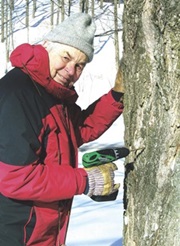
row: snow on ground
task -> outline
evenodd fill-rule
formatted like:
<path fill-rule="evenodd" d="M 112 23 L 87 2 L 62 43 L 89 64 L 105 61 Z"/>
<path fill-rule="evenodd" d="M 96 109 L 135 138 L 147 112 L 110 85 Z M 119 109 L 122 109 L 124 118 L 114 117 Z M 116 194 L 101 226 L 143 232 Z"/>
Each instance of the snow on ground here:
<path fill-rule="evenodd" d="M 73 205 L 67 238 L 67 246 L 122 246 L 123 216 L 123 185 L 124 171 L 123 158 L 115 162 L 119 168 L 116 172 L 116 181 L 121 184 L 118 196 L 116 201 L 106 202 L 96 202 L 84 195 L 76 196 L 74 199 Z M 92 62 L 86 66 L 80 79 L 76 84 L 76 89 L 79 95 L 78 103 L 82 108 L 86 108 L 89 104 L 111 89 L 113 86 L 116 72 L 113 39 L 109 39 L 101 51 L 96 54 Z M 123 146 L 124 127 L 123 118 L 121 115 L 114 123 L 109 130 L 105 133 L 97 140 L 88 144 L 83 145 L 79 150 L 79 164 L 82 168 L 81 161 L 83 153 L 104 148 Z M 46 19 L 49 15 L 47 1 L 41 1 L 44 2 L 36 15 L 37 17 L 31 22 L 31 26 L 29 29 L 29 43 L 36 43 L 49 29 L 49 24 Z M 19 26 L 24 21 L 23 17 L 24 9 L 23 5 L 25 2 L 18 0 L 15 5 L 20 9 L 15 13 L 18 18 L 17 24 L 14 28 L 14 33 L 15 47 L 22 43 L 27 42 L 27 30 Z M 0 42 L 0 48 L 1 52 L 0 57 L 0 77 L 2 77 L 6 69 L 11 69 L 10 64 L 6 62 L 5 55 L 5 44 Z M 120 53 L 122 53 L 121 32 L 120 34 Z M 123 6 L 121 3 L 119 10 L 122 15 Z"/>
<path fill-rule="evenodd" d="M 67 238 L 67 246 L 122 246 L 123 220 L 123 189 L 124 167 L 123 163 L 124 159 L 121 159 L 114 162 L 118 165 L 118 169 L 116 172 L 116 182 L 121 184 L 118 196 L 115 201 L 105 202 L 96 202 L 92 200 L 88 197 L 84 195 L 76 196 L 74 199 L 73 205 Z M 99 149 L 111 147 L 119 147 L 123 145 L 123 137 L 124 129 L 123 118 L 121 115 L 116 121 L 108 131 L 97 140 L 91 143 L 83 145 L 80 149 L 79 156 L 80 161 L 83 154 L 87 152 Z"/>

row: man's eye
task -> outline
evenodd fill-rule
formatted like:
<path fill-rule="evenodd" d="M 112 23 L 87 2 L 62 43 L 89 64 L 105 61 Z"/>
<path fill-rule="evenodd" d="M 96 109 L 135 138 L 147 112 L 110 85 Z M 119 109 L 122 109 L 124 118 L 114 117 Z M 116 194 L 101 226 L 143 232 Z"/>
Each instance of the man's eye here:
<path fill-rule="evenodd" d="M 77 71 L 81 72 L 83 70 L 84 66 L 79 64 L 77 64 L 76 67 Z"/>
<path fill-rule="evenodd" d="M 65 62 L 68 62 L 69 61 L 69 57 L 65 56 L 62 56 L 62 60 Z"/>

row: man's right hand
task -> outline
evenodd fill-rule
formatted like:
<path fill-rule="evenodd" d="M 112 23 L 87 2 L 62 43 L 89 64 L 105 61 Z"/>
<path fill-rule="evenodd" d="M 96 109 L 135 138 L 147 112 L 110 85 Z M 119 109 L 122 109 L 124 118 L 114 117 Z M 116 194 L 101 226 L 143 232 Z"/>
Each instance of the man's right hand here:
<path fill-rule="evenodd" d="M 108 163 L 106 164 L 105 164 L 88 168 L 85 168 L 86 173 L 87 171 L 88 179 L 87 183 L 88 182 L 85 194 L 89 196 L 89 197 L 94 196 L 106 196 L 111 194 L 115 192 L 119 189 L 120 185 L 121 184 L 114 184 L 114 175 L 115 177 L 114 171 L 118 169 L 117 168 L 116 164 L 112 163 Z"/>

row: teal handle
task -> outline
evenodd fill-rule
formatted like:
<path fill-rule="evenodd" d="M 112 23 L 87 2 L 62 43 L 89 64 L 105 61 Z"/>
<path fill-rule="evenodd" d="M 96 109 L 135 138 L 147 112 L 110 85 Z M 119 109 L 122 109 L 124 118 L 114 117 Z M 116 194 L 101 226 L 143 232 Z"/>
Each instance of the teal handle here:
<path fill-rule="evenodd" d="M 87 168 L 88 167 L 96 166 L 104 164 L 110 162 L 115 161 L 117 159 L 114 155 L 114 151 L 112 156 L 111 151 L 107 150 L 106 149 L 107 154 L 101 153 L 106 151 L 104 150 L 100 151 L 96 151 L 88 153 L 85 153 L 82 158 L 82 162 L 83 166 Z"/>

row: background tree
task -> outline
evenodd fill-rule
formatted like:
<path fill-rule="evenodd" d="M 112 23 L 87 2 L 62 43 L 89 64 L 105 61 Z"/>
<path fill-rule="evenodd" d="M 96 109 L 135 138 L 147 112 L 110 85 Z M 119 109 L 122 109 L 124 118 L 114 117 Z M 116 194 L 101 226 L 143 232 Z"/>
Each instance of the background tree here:
<path fill-rule="evenodd" d="M 12 39 L 11 40 L 12 28 L 12 22 L 11 20 L 12 14 L 9 3 L 7 2 L 5 2 L 4 5 L 4 23 L 5 27 L 4 28 L 5 32 L 4 37 L 6 49 L 6 60 L 8 63 L 9 59 L 9 52 L 11 47 L 11 43 Z"/>
<path fill-rule="evenodd" d="M 99 4 L 101 9 L 102 7 L 103 9 L 103 0 L 98 1 L 101 2 Z"/>
<path fill-rule="evenodd" d="M 36 0 L 33 0 L 33 8 L 32 17 L 35 18 L 35 14 L 37 9 L 37 5 Z"/>
<path fill-rule="evenodd" d="M 124 231 L 124 245 L 129 246 L 180 246 L 180 134 L 180 24 L 180 20 L 179 16 L 180 4 L 179 0 L 147 0 L 143 1 L 135 0 L 124 1 L 123 34 L 124 49 L 123 60 L 124 76 L 126 87 L 124 119 L 125 125 L 125 141 L 131 152 L 129 156 L 126 160 L 125 200 Z"/>
<path fill-rule="evenodd" d="M 27 29 L 27 40 L 29 43 L 29 14 L 30 8 L 29 7 L 30 3 L 29 0 L 26 0 L 26 16 L 25 25 Z"/>
<path fill-rule="evenodd" d="M 117 9 L 118 1 L 116 0 L 114 0 L 114 31 L 115 29 L 114 34 L 114 40 L 115 54 L 116 66 L 118 70 L 119 62 L 119 58 L 120 60 L 119 53 L 119 41 L 118 32 L 119 34 L 118 28 L 119 30 L 118 23 L 118 7 Z"/>
<path fill-rule="evenodd" d="M 60 6 L 61 12 L 60 10 L 60 15 L 61 17 L 59 23 L 61 23 L 65 18 L 65 2 L 66 1 L 62 0 L 60 2 L 61 5 Z M 71 3 L 71 1 L 69 0 L 68 3 L 68 17 L 70 15 Z"/>
<path fill-rule="evenodd" d="M 95 9 L 95 1 L 93 0 L 91 0 L 91 15 L 94 19 Z"/>
<path fill-rule="evenodd" d="M 9 19 L 8 17 L 9 25 L 9 35 L 8 35 L 11 40 L 12 47 L 14 50 L 14 46 L 13 33 L 13 14 L 14 6 L 14 2 L 15 1 L 11 0 L 8 2 L 8 6 L 6 7 L 10 10 L 8 11 L 9 13 Z"/>
<path fill-rule="evenodd" d="M 70 16 L 72 3 L 71 4 L 71 0 L 68 0 L 68 16 Z"/>
<path fill-rule="evenodd" d="M 50 24 L 52 29 L 53 29 L 54 23 L 54 9 L 55 8 L 54 4 L 55 6 L 54 1 L 51 1 L 51 17 Z"/>
<path fill-rule="evenodd" d="M 14 0 L 9 0 L 9 5 L 10 5 L 12 10 L 14 10 Z"/>
<path fill-rule="evenodd" d="M 5 29 L 4 22 L 5 17 L 4 12 L 5 8 L 4 7 L 4 1 L 1 1 L 1 42 L 4 42 L 4 36 L 5 32 L 4 27 Z"/>
<path fill-rule="evenodd" d="M 88 13 L 88 11 L 89 1 L 87 0 L 80 0 L 79 2 L 79 6 L 80 12 L 87 13 Z"/>
<path fill-rule="evenodd" d="M 119 59 L 119 47 L 118 33 L 123 29 L 119 25 L 121 21 L 118 14 L 117 8 L 118 4 L 117 0 L 115 0 L 115 5 L 113 0 L 107 0 L 99 2 L 95 2 L 94 0 L 84 0 L 76 1 L 66 0 L 68 1 L 60 0 L 49 0 L 45 1 L 41 0 L 38 1 L 32 0 L 21 1 L 7 0 L 6 1 L 0 0 L 1 12 L 0 20 L 1 28 L 1 42 L 5 43 L 6 49 L 6 56 L 9 57 L 9 54 L 14 48 L 17 44 L 13 34 L 16 36 L 18 31 L 25 29 L 27 34 L 22 36 L 22 42 L 31 42 L 31 37 L 29 36 L 33 28 L 38 27 L 39 31 L 39 34 L 41 34 L 41 28 L 47 27 L 47 31 L 51 28 L 63 21 L 68 16 L 70 16 L 72 12 L 76 12 L 78 11 L 88 13 L 93 16 L 97 26 L 97 33 L 95 38 L 100 40 L 99 45 L 95 48 L 95 52 L 98 53 L 110 39 L 114 40 L 116 55 L 116 62 L 118 65 Z M 41 11 L 44 7 L 44 11 Z M 39 13 L 36 15 L 37 11 Z M 79 6 L 79 11 L 78 8 L 78 4 Z"/>

